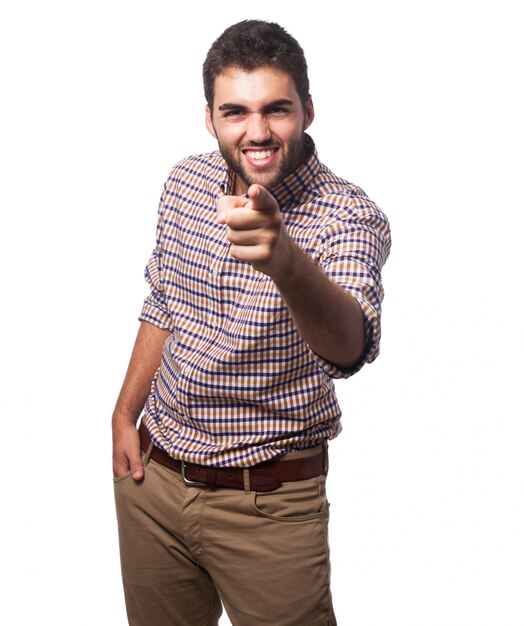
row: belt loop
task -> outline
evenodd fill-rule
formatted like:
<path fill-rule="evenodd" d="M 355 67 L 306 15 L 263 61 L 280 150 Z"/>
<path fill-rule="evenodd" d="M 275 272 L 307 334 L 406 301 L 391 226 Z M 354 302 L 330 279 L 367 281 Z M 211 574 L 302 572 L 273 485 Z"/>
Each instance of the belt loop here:
<path fill-rule="evenodd" d="M 329 469 L 329 461 L 328 448 L 328 444 L 327 440 L 323 440 L 322 444 L 323 448 L 324 460 L 324 473 L 327 477 Z"/>
<path fill-rule="evenodd" d="M 148 447 L 147 451 L 143 453 L 143 454 L 142 462 L 145 467 L 148 463 L 153 449 L 153 443 L 151 442 Z"/>
<path fill-rule="evenodd" d="M 141 459 L 144 466 L 148 464 L 153 450 L 154 445 L 152 441 L 148 430 L 144 422 L 143 418 L 140 418 L 140 424 L 138 430 L 140 442 L 140 448 L 142 452 Z"/>
<path fill-rule="evenodd" d="M 244 488 L 245 494 L 249 494 L 251 493 L 250 482 L 250 471 L 249 469 L 245 469 L 243 470 Z"/>

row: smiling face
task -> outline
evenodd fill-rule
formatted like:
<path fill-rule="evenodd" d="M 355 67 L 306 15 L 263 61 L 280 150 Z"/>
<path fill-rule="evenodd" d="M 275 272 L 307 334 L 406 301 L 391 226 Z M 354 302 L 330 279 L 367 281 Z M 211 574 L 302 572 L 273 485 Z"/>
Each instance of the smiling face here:
<path fill-rule="evenodd" d="M 234 192 L 239 195 L 246 192 L 250 184 L 257 183 L 267 188 L 273 187 L 305 160 L 304 131 L 312 122 L 314 115 L 313 105 L 310 97 L 304 109 L 292 79 L 287 73 L 267 67 L 263 67 L 249 72 L 234 67 L 215 78 L 213 110 L 206 106 L 206 125 L 210 133 L 217 138 L 220 150 L 227 163 L 237 174 Z"/>

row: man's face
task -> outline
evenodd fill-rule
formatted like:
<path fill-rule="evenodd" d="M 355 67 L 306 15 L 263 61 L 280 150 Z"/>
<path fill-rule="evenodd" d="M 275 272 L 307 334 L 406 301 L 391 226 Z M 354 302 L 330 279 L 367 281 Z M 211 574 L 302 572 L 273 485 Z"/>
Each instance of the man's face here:
<path fill-rule="evenodd" d="M 220 150 L 227 163 L 237 174 L 235 193 L 245 193 L 250 184 L 257 183 L 267 188 L 274 187 L 304 160 L 304 131 L 312 122 L 314 114 L 311 98 L 307 103 L 305 112 L 292 79 L 287 73 L 265 67 L 249 72 L 233 68 L 215 78 L 213 112 L 206 106 L 206 124 L 209 131 L 218 141 Z"/>

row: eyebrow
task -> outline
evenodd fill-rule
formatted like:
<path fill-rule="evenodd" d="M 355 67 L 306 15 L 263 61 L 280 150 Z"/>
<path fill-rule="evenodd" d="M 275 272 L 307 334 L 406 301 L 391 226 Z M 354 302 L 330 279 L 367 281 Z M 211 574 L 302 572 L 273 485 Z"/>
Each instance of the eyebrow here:
<path fill-rule="evenodd" d="M 294 105 L 295 103 L 291 100 L 283 98 L 283 99 L 276 100 L 269 103 L 262 108 L 263 111 L 270 109 L 274 107 Z M 239 110 L 246 111 L 246 107 L 242 105 L 233 103 L 224 103 L 218 107 L 218 111 Z"/>

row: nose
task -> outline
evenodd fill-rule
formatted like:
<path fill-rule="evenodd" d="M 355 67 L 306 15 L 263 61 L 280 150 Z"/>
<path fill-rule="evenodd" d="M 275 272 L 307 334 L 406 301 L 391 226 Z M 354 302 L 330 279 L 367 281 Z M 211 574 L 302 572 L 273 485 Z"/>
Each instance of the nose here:
<path fill-rule="evenodd" d="M 271 135 L 269 127 L 265 116 L 260 113 L 252 113 L 249 117 L 247 131 L 247 136 L 248 140 L 257 143 L 262 143 L 270 139 Z"/>

